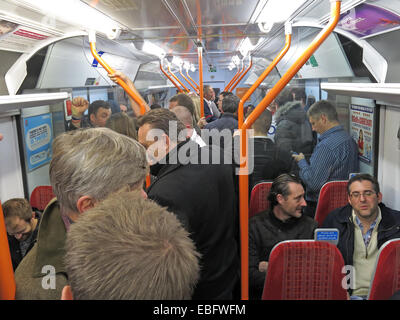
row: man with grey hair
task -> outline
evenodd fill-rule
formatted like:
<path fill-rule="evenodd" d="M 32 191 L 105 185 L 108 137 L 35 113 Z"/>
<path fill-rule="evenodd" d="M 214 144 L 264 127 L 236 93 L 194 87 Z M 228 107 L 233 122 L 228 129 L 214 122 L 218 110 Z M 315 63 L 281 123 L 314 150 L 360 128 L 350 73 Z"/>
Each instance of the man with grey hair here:
<path fill-rule="evenodd" d="M 78 219 L 80 215 L 100 202 L 109 195 L 122 189 L 133 190 L 140 190 L 143 196 L 147 196 L 143 190 L 143 185 L 148 169 L 144 148 L 137 141 L 106 128 L 92 128 L 83 130 L 77 130 L 61 134 L 53 141 L 53 155 L 50 165 L 50 179 L 53 191 L 57 198 L 52 200 L 44 211 L 39 229 L 37 242 L 30 252 L 25 256 L 16 270 L 15 276 L 16 284 L 16 299 L 46 299 L 60 299 L 62 289 L 67 283 L 67 274 L 64 264 L 64 247 L 66 235 L 71 224 Z"/>
<path fill-rule="evenodd" d="M 307 206 L 304 212 L 309 216 L 314 217 L 316 207 L 320 190 L 326 182 L 336 180 L 347 180 L 350 173 L 355 173 L 359 171 L 358 156 L 358 146 L 354 140 L 344 129 L 339 123 L 338 116 L 335 106 L 330 102 L 326 100 L 320 100 L 311 106 L 307 113 L 313 130 L 317 132 L 320 136 L 308 163 L 303 153 L 291 155 L 298 164 L 300 170 L 299 174 L 306 187 L 306 196 Z"/>
<path fill-rule="evenodd" d="M 191 299 L 192 293 L 200 274 L 199 255 L 192 240 L 175 215 L 152 201 L 144 198 L 137 192 L 122 192 L 111 195 L 101 203 L 90 210 L 71 226 L 66 242 L 66 268 L 68 275 L 69 286 L 64 287 L 62 299 L 89 300 L 172 300 Z"/>

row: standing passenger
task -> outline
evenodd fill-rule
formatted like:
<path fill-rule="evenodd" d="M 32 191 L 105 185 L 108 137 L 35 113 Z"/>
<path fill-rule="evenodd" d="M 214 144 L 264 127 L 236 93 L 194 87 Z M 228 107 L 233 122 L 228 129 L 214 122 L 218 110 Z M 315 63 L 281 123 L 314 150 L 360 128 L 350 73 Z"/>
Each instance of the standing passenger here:
<path fill-rule="evenodd" d="M 233 299 L 233 290 L 238 279 L 239 265 L 237 253 L 236 233 L 237 217 L 233 170 L 232 165 L 221 164 L 223 157 L 219 158 L 220 162 L 214 164 L 214 154 L 221 155 L 221 149 L 211 146 L 201 147 L 190 139 L 184 140 L 187 134 L 182 134 L 183 142 L 177 137 L 185 128 L 171 111 L 164 109 L 159 109 L 151 111 L 140 118 L 139 123 L 138 140 L 147 148 L 148 156 L 152 158 L 151 173 L 157 177 L 148 190 L 149 197 L 175 214 L 186 227 L 202 257 L 200 262 L 201 266 L 201 274 L 199 282 L 194 292 L 193 299 Z"/>
<path fill-rule="evenodd" d="M 83 130 L 76 130 L 59 135 L 53 142 L 53 157 L 50 164 L 50 180 L 57 199 L 53 199 L 48 205 L 42 216 L 36 244 L 21 262 L 15 272 L 16 290 L 16 299 L 42 300 L 60 299 L 62 289 L 67 283 L 68 276 L 64 265 L 65 245 L 66 234 L 71 224 L 77 220 L 81 214 L 93 207 L 112 193 L 122 189 L 141 190 L 144 197 L 143 185 L 147 171 L 146 157 L 144 148 L 136 141 L 106 128 L 95 128 Z"/>
<path fill-rule="evenodd" d="M 310 164 L 306 161 L 303 153 L 291 156 L 297 161 L 300 171 L 300 177 L 306 185 L 306 195 L 307 205 L 306 212 L 309 216 L 314 217 L 315 211 L 320 189 L 326 182 L 336 180 L 347 180 L 350 173 L 358 172 L 359 167 L 358 162 L 358 148 L 356 143 L 352 137 L 343 129 L 338 120 L 338 115 L 335 107 L 329 101 L 321 100 L 312 105 L 308 112 L 309 119 L 313 130 L 320 134 L 318 142 L 310 159 Z"/>

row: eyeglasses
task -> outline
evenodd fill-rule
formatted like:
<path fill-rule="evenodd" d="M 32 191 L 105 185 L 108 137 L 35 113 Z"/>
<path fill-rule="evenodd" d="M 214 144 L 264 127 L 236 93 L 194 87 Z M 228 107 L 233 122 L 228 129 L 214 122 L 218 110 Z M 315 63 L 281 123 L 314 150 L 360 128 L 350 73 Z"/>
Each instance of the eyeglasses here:
<path fill-rule="evenodd" d="M 365 198 L 366 197 L 371 197 L 376 194 L 374 191 L 370 190 L 367 190 L 363 192 L 354 192 L 350 194 L 351 197 L 355 199 L 359 199 L 361 195 Z"/>

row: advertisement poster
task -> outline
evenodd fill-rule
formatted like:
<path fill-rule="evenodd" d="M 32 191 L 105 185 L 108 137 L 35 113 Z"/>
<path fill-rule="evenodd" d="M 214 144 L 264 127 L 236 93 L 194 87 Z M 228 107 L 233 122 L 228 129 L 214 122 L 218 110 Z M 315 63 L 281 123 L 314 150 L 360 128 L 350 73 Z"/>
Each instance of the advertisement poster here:
<path fill-rule="evenodd" d="M 28 171 L 32 171 L 32 170 L 41 166 L 47 163 L 51 160 L 52 152 L 51 145 L 52 147 L 52 127 L 51 114 L 50 113 L 26 118 L 23 118 L 24 129 L 25 145 L 27 159 Z"/>
<path fill-rule="evenodd" d="M 39 42 L 47 39 L 52 36 L 50 33 L 43 32 L 29 27 L 22 26 L 12 22 L 5 20 L 0 20 L 0 49 L 12 51 L 23 52 L 27 52 L 35 46 Z"/>
<path fill-rule="evenodd" d="M 369 4 L 363 3 L 349 10 L 341 16 L 338 26 L 343 29 L 361 38 L 374 35 L 400 26 L 400 15 L 386 9 Z"/>
<path fill-rule="evenodd" d="M 352 105 L 350 110 L 351 114 L 350 131 L 352 137 L 357 143 L 358 147 L 359 159 L 364 162 L 371 164 L 372 160 L 373 151 L 372 150 L 374 141 L 373 140 L 373 134 L 374 130 L 373 125 L 374 121 L 374 108 L 365 106 L 356 105 Z"/>

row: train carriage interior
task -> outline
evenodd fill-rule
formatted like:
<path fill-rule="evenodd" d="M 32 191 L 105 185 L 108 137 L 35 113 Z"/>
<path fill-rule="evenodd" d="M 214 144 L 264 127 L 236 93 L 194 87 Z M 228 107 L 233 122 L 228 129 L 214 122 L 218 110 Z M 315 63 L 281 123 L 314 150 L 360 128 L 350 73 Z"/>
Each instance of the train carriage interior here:
<path fill-rule="evenodd" d="M 231 91 L 242 99 L 245 107 L 251 105 L 264 110 L 284 87 L 303 89 L 307 97 L 313 96 L 316 101 L 328 100 L 336 106 L 340 124 L 357 142 L 363 129 L 363 149 L 358 156 L 359 172 L 373 175 L 379 182 L 385 205 L 400 211 L 400 75 L 400 57 L 398 47 L 400 39 L 400 0 L 241 0 L 69 0 L 61 1 L 39 0 L 0 0 L 0 133 L 3 138 L 0 143 L 0 199 L 2 203 L 11 198 L 29 198 L 36 187 L 50 185 L 49 168 L 52 157 L 51 144 L 56 137 L 66 131 L 66 122 L 72 118 L 71 103 L 74 98 L 83 97 L 91 103 L 97 100 L 108 101 L 119 110 L 121 104 L 130 108 L 130 96 L 122 87 L 110 80 L 107 69 L 92 55 L 91 46 L 94 42 L 97 53 L 111 68 L 127 75 L 148 106 L 156 104 L 168 109 L 168 100 L 179 92 L 188 91 L 204 98 L 203 85 L 209 85 L 217 92 Z M 312 53 L 307 51 L 327 25 L 331 23 L 334 5 L 340 3 L 340 12 L 333 30 Z M 276 64 L 276 59 L 288 43 L 290 34 L 290 47 Z M 242 282 L 241 298 L 247 299 L 246 285 Z M 250 116 L 238 121 L 246 128 Z M 244 202 L 249 205 L 251 193 L 247 192 Z M 240 215 L 248 219 L 248 212 L 244 213 L 240 210 Z M 265 78 L 265 71 L 274 64 Z M 242 230 L 242 238 L 249 231 Z M 301 62 L 306 53 L 310 56 Z M 253 93 L 247 96 L 251 88 Z"/>

